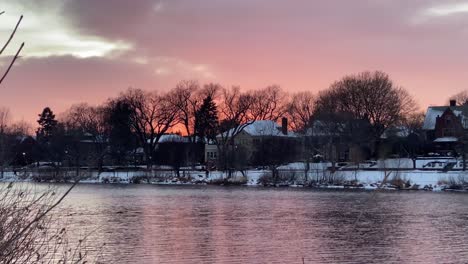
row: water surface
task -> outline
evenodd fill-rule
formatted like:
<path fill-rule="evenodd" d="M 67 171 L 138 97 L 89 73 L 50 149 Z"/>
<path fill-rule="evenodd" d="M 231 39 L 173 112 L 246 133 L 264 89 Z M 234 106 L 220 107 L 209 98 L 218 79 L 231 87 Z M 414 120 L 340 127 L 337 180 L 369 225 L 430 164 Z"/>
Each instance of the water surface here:
<path fill-rule="evenodd" d="M 276 189 L 199 186 L 105 185 L 78 185 L 64 203 L 72 231 L 80 235 L 92 231 L 87 243 L 92 248 L 102 248 L 101 260 L 106 263 L 302 263 L 303 257 L 305 263 L 463 263 L 468 261 L 468 195 L 454 193 L 398 192 L 375 193 L 369 192 L 317 191 L 306 189 Z"/>

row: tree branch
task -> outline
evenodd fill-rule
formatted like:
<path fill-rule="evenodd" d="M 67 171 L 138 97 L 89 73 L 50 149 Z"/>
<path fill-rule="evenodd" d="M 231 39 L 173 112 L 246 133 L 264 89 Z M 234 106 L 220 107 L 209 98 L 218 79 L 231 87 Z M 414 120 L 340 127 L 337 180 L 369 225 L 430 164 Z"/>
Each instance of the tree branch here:
<path fill-rule="evenodd" d="M 0 51 L 0 55 L 1 55 L 9 44 L 16 33 L 17 30 L 23 18 L 23 16 L 22 14 L 18 21 L 12 33 L 11 33 L 9 38 Z M 2 12 L 1 14 L 3 14 Z"/>
<path fill-rule="evenodd" d="M 12 242 L 18 239 L 32 227 L 32 225 L 38 222 L 43 218 L 51 211 L 58 206 L 71 191 L 74 187 L 78 184 L 79 180 L 76 180 L 70 188 L 52 205 L 45 211 L 41 214 L 39 215 L 35 218 L 25 227 L 8 241 L 8 242 L 4 244 L 7 245 Z M 2 249 L 0 248 L 0 250 L 4 250 Z"/>
<path fill-rule="evenodd" d="M 9 66 L 0 80 L 0 84 L 2 84 L 2 83 L 10 71 L 12 67 L 15 62 L 19 57 L 19 55 L 24 46 L 24 42 L 23 42 L 15 55 L 11 62 Z"/>

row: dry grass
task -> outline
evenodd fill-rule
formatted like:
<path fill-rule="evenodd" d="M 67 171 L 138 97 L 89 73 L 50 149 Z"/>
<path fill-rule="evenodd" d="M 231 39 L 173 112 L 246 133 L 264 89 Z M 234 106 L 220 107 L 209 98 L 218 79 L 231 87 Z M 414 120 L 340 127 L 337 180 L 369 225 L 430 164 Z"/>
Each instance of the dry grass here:
<path fill-rule="evenodd" d="M 54 188 L 40 189 L 34 188 L 33 185 L 23 184 L 11 184 L 0 186 L 0 263 L 86 263 L 90 262 L 89 258 L 85 249 L 85 238 L 70 244 L 67 235 L 67 227 L 53 211 L 67 195 L 73 186 L 67 190 L 64 194 L 59 195 Z"/>

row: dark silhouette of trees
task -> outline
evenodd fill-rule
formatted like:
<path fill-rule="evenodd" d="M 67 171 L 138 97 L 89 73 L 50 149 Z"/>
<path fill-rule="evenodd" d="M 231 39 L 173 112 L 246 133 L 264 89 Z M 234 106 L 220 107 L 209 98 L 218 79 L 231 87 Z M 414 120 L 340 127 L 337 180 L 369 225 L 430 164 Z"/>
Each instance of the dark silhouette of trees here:
<path fill-rule="evenodd" d="M 176 122 L 184 127 L 184 132 L 192 143 L 196 141 L 195 125 L 196 113 L 202 105 L 205 98 L 209 97 L 214 99 L 220 89 L 220 86 L 216 84 L 210 84 L 206 85 L 201 89 L 197 81 L 180 81 L 175 88 L 169 93 L 170 101 L 177 110 L 177 118 Z"/>
<path fill-rule="evenodd" d="M 135 162 L 143 155 L 148 168 L 157 163 L 154 158 L 164 160 L 161 155 L 155 153 L 159 140 L 164 134 L 173 133 L 174 128 L 180 129 L 191 144 L 184 145 L 184 164 L 194 164 L 201 156 L 200 146 L 208 141 L 217 147 L 218 168 L 231 172 L 237 168 L 245 167 L 251 160 L 243 161 L 239 143 L 236 139 L 246 127 L 258 120 L 268 120 L 277 121 L 282 117 L 287 117 L 289 128 L 301 136 L 301 159 L 308 163 L 315 154 L 324 154 L 333 165 L 340 160 L 351 159 L 357 163 L 371 154 L 375 155 L 382 133 L 391 127 L 404 126 L 417 134 L 421 126 L 422 115 L 415 112 L 416 104 L 405 90 L 393 84 L 388 75 L 382 72 L 366 72 L 355 75 L 347 76 L 331 85 L 330 89 L 324 91 L 316 97 L 310 92 L 298 92 L 290 96 L 278 86 L 271 86 L 258 90 L 241 91 L 239 87 L 224 88 L 217 84 L 209 84 L 202 87 L 195 81 L 182 81 L 173 89 L 166 93 L 161 93 L 131 89 L 99 106 L 91 106 L 84 104 L 72 106 L 59 123 L 51 109 L 46 107 L 41 114 L 38 123 L 37 137 L 40 143 L 41 153 L 51 160 L 62 161 L 68 160 L 77 166 L 84 160 L 89 160 L 88 165 L 102 167 L 105 163 L 128 164 L 133 155 Z M 89 141 L 96 150 L 84 152 L 82 147 Z M 260 151 L 267 161 L 271 152 Z"/>
<path fill-rule="evenodd" d="M 292 130 L 303 133 L 306 129 L 310 127 L 311 123 L 311 119 L 315 109 L 315 98 L 311 92 L 307 91 L 304 92 L 300 92 L 293 94 L 291 99 L 288 103 L 286 107 L 287 115 L 290 121 L 289 123 Z"/>
<path fill-rule="evenodd" d="M 108 142 L 110 129 L 106 121 L 106 110 L 105 106 L 91 106 L 85 103 L 74 105 L 68 110 L 64 121 L 67 125 L 69 132 L 74 132 L 69 134 L 75 134 L 75 141 L 78 141 L 80 145 L 80 151 L 86 155 L 87 160 L 86 165 L 93 166 L 97 166 L 101 170 L 103 165 L 105 156 L 108 154 Z"/>
<path fill-rule="evenodd" d="M 415 112 L 417 106 L 407 91 L 400 87 L 396 86 L 386 73 L 377 71 L 375 72 L 365 72 L 355 75 L 347 76 L 331 85 L 329 89 L 321 93 L 317 101 L 317 105 L 316 112 L 343 113 L 349 113 L 353 119 L 360 120 L 368 120 L 371 125 L 373 139 L 378 140 L 384 131 L 389 127 L 398 123 L 410 114 Z"/>
<path fill-rule="evenodd" d="M 129 89 L 121 95 L 121 99 L 125 101 L 131 108 L 130 123 L 140 145 L 143 149 L 146 163 L 148 168 L 152 168 L 154 154 L 156 146 L 160 138 L 171 128 L 177 124 L 178 110 L 171 100 L 170 94 L 159 94 L 155 92 L 147 92 L 140 89 Z"/>
<path fill-rule="evenodd" d="M 262 89 L 251 91 L 248 93 L 251 98 L 251 105 L 249 106 L 250 116 L 252 120 L 265 120 L 278 121 L 285 114 L 286 110 L 286 103 L 287 95 L 280 87 L 276 85 L 272 85 Z"/>
<path fill-rule="evenodd" d="M 292 162 L 297 160 L 299 153 L 298 143 L 297 139 L 288 137 L 278 137 L 266 136 L 254 142 L 254 150 L 251 162 L 256 165 L 260 165 L 263 167 L 267 167 L 271 171 L 274 183 L 276 184 L 279 178 L 278 169 L 279 166 Z"/>
<path fill-rule="evenodd" d="M 171 166 L 178 177 L 180 177 L 180 168 L 187 165 L 189 161 L 189 157 L 192 143 L 184 142 L 166 142 L 158 144 L 157 149 L 155 152 L 155 157 L 157 160 L 158 164 Z"/>
<path fill-rule="evenodd" d="M 218 157 L 220 168 L 225 170 L 229 169 L 230 174 L 233 167 L 233 157 L 236 156 L 231 154 L 235 152 L 235 147 L 234 140 L 243 130 L 247 126 L 251 124 L 255 121 L 250 113 L 251 107 L 253 104 L 254 99 L 251 94 L 241 92 L 239 87 L 232 87 L 230 88 L 223 88 L 221 91 L 221 103 L 218 107 L 220 115 L 220 123 L 219 130 L 220 132 L 216 138 L 216 142 L 218 149 Z"/>
<path fill-rule="evenodd" d="M 221 91 L 221 98 L 218 107 L 220 119 L 219 133 L 216 139 L 218 150 L 218 157 L 221 168 L 227 169 L 233 167 L 233 159 L 235 151 L 235 138 L 249 125 L 258 120 L 278 120 L 286 111 L 285 105 L 286 99 L 286 95 L 279 86 L 269 86 L 267 88 L 255 91 L 241 92 L 239 87 L 233 87 L 229 89 L 223 88 Z"/>
<path fill-rule="evenodd" d="M 200 107 L 195 113 L 195 119 L 194 134 L 198 142 L 207 143 L 206 140 L 214 140 L 218 131 L 218 127 L 219 123 L 218 118 L 217 107 L 212 97 L 209 94 L 203 101 L 202 105 Z"/>
<path fill-rule="evenodd" d="M 461 106 L 462 105 L 468 104 L 468 90 L 464 90 L 455 94 L 449 98 L 449 101 L 454 100 L 455 100 L 457 105 Z"/>
<path fill-rule="evenodd" d="M 169 97 L 171 97 L 169 101 L 173 104 L 175 109 L 177 109 L 177 118 L 176 122 L 182 124 L 185 130 L 185 132 L 190 138 L 193 143 L 195 113 L 198 107 L 200 101 L 197 94 L 200 89 L 198 83 L 195 81 L 180 81 L 177 85 L 170 93 Z"/>
<path fill-rule="evenodd" d="M 110 154 L 116 164 L 125 164 L 127 161 L 128 152 L 129 153 L 136 149 L 135 136 L 132 131 L 131 122 L 132 109 L 130 105 L 124 100 L 117 98 L 108 102 L 105 108 L 106 108 L 105 122 L 109 128 L 109 138 Z"/>
<path fill-rule="evenodd" d="M 37 137 L 39 141 L 47 142 L 53 135 L 53 133 L 57 125 L 57 120 L 55 119 L 55 115 L 49 107 L 45 107 L 42 112 L 43 113 L 39 114 L 39 118 L 37 121 L 39 125 L 39 127 L 36 132 Z"/>

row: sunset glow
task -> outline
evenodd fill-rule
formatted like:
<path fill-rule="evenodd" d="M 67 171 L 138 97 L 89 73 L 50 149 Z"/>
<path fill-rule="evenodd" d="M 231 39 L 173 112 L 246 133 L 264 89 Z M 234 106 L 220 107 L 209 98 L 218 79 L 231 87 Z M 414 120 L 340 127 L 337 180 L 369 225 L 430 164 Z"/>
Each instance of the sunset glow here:
<path fill-rule="evenodd" d="M 345 75 L 368 70 L 379 70 L 387 72 L 395 82 L 409 90 L 416 98 L 421 108 L 445 103 L 448 97 L 468 87 L 465 71 L 468 67 L 466 44 L 468 40 L 468 1 L 414 1 L 394 0 L 372 1 L 299 0 L 294 2 L 257 0 L 223 1 L 204 0 L 200 1 L 179 0 L 175 1 L 146 0 L 136 1 L 116 0 L 111 2 L 87 0 L 79 1 L 47 0 L 41 1 L 9 1 L 1 7 L 7 12 L 0 17 L 0 41 L 5 41 L 20 15 L 24 14 L 24 20 L 7 53 L 11 56 L 22 41 L 27 42 L 22 56 L 1 89 L 0 105 L 10 108 L 15 120 L 34 122 L 42 107 L 48 106 L 60 113 L 72 104 L 81 102 L 100 103 L 131 86 L 149 90 L 168 90 L 184 79 L 195 79 L 202 83 L 217 82 L 227 86 L 238 85 L 245 89 L 257 89 L 276 83 L 288 91 L 311 90 L 315 92 L 325 89 L 333 82 Z"/>

